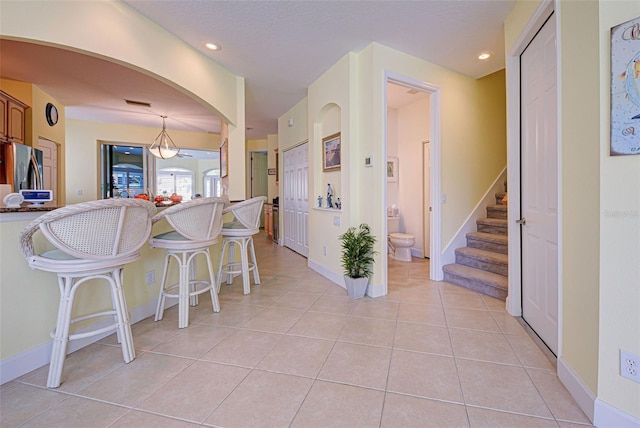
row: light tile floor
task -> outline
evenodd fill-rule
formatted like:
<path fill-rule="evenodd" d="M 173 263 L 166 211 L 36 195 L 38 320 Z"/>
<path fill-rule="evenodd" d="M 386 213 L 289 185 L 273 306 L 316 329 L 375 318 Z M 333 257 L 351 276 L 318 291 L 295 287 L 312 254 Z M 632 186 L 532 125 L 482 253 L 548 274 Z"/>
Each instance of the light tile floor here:
<path fill-rule="evenodd" d="M 190 327 L 178 331 L 176 306 L 167 310 L 161 322 L 148 318 L 132 326 L 138 358 L 129 364 L 123 364 L 120 349 L 112 336 L 72 354 L 66 360 L 61 387 L 55 390 L 45 388 L 48 365 L 0 387 L 1 427 L 191 427 L 195 426 L 254 427 L 583 427 L 591 424 L 559 381 L 551 364 L 514 318 L 505 313 L 503 302 L 445 283 L 428 280 L 428 260 L 415 259 L 412 263 L 389 261 L 389 294 L 383 298 L 351 300 L 345 290 L 306 267 L 306 259 L 269 241 L 263 233 L 255 238 L 262 283 L 244 297 L 240 277 L 230 286 L 223 284 L 220 296 L 222 311 L 214 315 L 207 297 L 191 310 Z"/>

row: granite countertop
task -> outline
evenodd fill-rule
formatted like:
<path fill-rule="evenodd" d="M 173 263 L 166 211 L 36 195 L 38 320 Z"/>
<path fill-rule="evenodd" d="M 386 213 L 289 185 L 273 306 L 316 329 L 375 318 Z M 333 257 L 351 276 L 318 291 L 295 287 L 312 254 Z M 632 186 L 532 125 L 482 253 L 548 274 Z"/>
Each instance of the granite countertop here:
<path fill-rule="evenodd" d="M 0 206 L 0 214 L 5 213 L 23 213 L 44 212 L 51 211 L 60 207 L 52 205 L 46 205 L 35 207 L 28 205 L 24 205 L 16 208 L 11 208 Z M 168 204 L 162 203 L 155 203 L 156 207 L 160 208 L 164 208 L 172 206 L 177 204 L 181 202 L 173 202 Z"/>
<path fill-rule="evenodd" d="M 44 205 L 42 206 L 34 207 L 27 205 L 15 208 L 0 207 L 0 213 L 23 213 L 38 212 L 51 211 L 56 209 L 59 207 L 55 206 Z"/>

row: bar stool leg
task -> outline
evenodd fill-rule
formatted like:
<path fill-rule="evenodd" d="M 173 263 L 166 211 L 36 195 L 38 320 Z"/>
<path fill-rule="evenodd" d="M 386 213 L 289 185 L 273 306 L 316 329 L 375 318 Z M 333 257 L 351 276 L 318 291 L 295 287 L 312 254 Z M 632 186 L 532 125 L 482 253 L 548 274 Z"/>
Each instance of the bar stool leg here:
<path fill-rule="evenodd" d="M 235 240 L 230 239 L 229 241 L 228 239 L 228 272 L 229 272 L 233 271 L 232 267 L 235 262 Z M 226 281 L 228 285 L 231 285 L 233 281 L 233 275 L 232 273 L 228 273 L 227 277 L 227 281 Z"/>
<path fill-rule="evenodd" d="M 189 302 L 190 306 L 194 307 L 198 305 L 198 301 L 197 284 L 198 282 L 197 278 L 196 259 L 197 255 L 201 251 L 197 251 L 190 254 L 189 259 Z"/>
<path fill-rule="evenodd" d="M 110 277 L 111 292 L 113 297 L 115 314 L 118 326 L 117 330 L 120 338 L 124 362 L 129 363 L 135 359 L 135 350 L 133 342 L 128 311 L 122 285 L 123 267 L 120 267 L 111 272 Z"/>
<path fill-rule="evenodd" d="M 251 236 L 249 239 L 249 248 L 251 252 L 251 257 L 253 265 L 253 270 L 254 282 L 256 285 L 260 284 L 260 280 L 257 260 L 255 254 L 253 239 Z"/>
<path fill-rule="evenodd" d="M 47 382 L 47 388 L 58 388 L 60 384 L 63 367 L 65 358 L 71 319 L 71 313 L 73 301 L 73 291 L 74 278 L 58 276 L 58 282 L 61 294 L 60 298 L 57 322 L 53 337 L 53 345 L 51 353 L 50 364 Z"/>
<path fill-rule="evenodd" d="M 188 326 L 189 310 L 189 297 L 190 293 L 189 278 L 189 258 L 187 252 L 182 252 L 182 257 L 179 263 L 180 263 L 179 270 L 180 270 L 179 277 L 179 306 L 178 310 L 179 314 L 179 328 L 185 328 Z"/>
<path fill-rule="evenodd" d="M 243 290 L 245 295 L 250 293 L 249 268 L 247 249 L 248 241 L 246 238 L 242 238 L 241 245 L 240 243 L 241 249 L 241 273 L 243 281 Z"/>
<path fill-rule="evenodd" d="M 221 292 L 220 291 L 222 281 L 222 277 L 224 268 L 224 260 L 225 250 L 229 241 L 225 238 L 224 237 L 220 253 L 218 268 L 216 278 L 217 293 Z"/>
<path fill-rule="evenodd" d="M 158 301 L 154 320 L 159 321 L 163 319 L 163 315 L 165 302 L 165 290 L 168 268 L 171 256 L 168 252 L 165 257 L 165 261 L 163 271 L 161 285 L 159 293 Z"/>
<path fill-rule="evenodd" d="M 220 311 L 220 306 L 218 296 L 218 289 L 219 289 L 214 273 L 213 266 L 211 261 L 209 248 L 206 248 L 203 253 L 206 258 L 208 268 L 210 285 L 210 292 L 212 301 L 213 311 L 217 313 Z"/>

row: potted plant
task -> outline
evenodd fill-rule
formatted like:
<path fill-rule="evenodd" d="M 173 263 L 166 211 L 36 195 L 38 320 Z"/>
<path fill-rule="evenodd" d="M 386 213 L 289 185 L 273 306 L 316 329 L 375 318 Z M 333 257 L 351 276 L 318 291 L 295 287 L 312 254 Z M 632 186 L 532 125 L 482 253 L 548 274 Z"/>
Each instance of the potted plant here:
<path fill-rule="evenodd" d="M 344 270 L 344 276 L 345 282 L 349 296 L 353 298 L 362 298 L 365 294 L 369 279 L 372 273 L 371 268 L 374 262 L 374 256 L 376 253 L 373 249 L 376 239 L 371 233 L 370 227 L 366 224 L 361 224 L 358 228 L 354 227 L 350 227 L 345 233 L 340 236 L 342 250 L 341 263 Z"/>

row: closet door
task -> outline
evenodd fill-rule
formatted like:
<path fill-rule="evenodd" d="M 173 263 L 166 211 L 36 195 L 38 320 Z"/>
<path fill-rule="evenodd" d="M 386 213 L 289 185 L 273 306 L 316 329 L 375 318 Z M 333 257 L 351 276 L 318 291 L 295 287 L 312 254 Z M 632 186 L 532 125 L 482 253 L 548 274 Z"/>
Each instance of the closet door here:
<path fill-rule="evenodd" d="M 284 244 L 288 247 L 304 256 L 308 256 L 308 208 L 309 204 L 308 193 L 308 142 L 284 152 Z"/>

